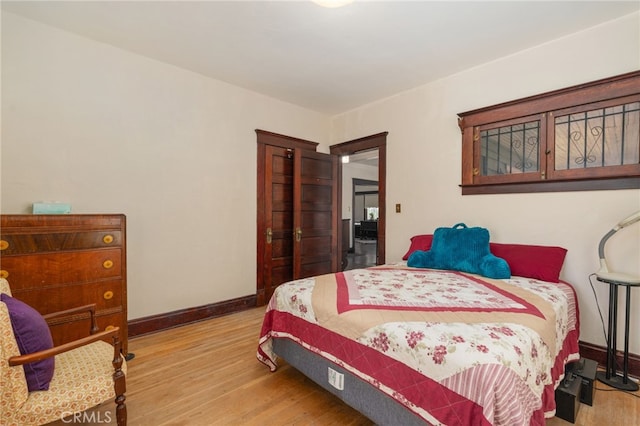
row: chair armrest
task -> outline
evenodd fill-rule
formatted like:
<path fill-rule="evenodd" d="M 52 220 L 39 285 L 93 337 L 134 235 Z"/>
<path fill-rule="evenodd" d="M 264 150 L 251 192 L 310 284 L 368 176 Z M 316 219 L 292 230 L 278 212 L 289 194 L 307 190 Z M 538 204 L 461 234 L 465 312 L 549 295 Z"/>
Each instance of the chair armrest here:
<path fill-rule="evenodd" d="M 114 328 L 109 330 L 96 333 L 89 336 L 48 349 L 45 350 L 23 355 L 10 357 L 8 360 L 9 365 L 12 366 L 20 365 L 42 360 L 97 341 L 109 336 L 114 337 L 116 342 L 119 342 L 119 327 Z"/>
<path fill-rule="evenodd" d="M 72 308 L 65 310 L 51 313 L 43 315 L 46 320 L 52 318 L 63 316 L 71 315 L 73 314 L 87 311 L 91 313 L 95 313 L 96 304 L 94 302 L 93 304 L 89 304 Z"/>
<path fill-rule="evenodd" d="M 49 324 L 53 319 L 61 317 L 69 316 L 80 313 L 87 312 L 90 314 L 91 326 L 89 334 L 93 335 L 94 333 L 98 332 L 99 329 L 97 325 L 95 313 L 96 305 L 95 303 L 90 304 L 72 308 L 65 310 L 51 313 L 43 315 L 43 317 Z"/>

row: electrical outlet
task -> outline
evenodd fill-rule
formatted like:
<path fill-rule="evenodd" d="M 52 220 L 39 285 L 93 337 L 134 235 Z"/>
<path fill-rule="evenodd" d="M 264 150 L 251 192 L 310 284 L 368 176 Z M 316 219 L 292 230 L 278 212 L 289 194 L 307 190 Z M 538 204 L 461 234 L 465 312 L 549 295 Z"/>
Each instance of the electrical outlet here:
<path fill-rule="evenodd" d="M 338 372 L 329 367 L 328 368 L 328 381 L 330 385 L 339 390 L 344 390 L 344 374 Z"/>
<path fill-rule="evenodd" d="M 397 203 L 395 207 L 396 209 L 396 213 L 400 213 L 401 211 L 401 205 L 399 202 L 398 205 Z"/>

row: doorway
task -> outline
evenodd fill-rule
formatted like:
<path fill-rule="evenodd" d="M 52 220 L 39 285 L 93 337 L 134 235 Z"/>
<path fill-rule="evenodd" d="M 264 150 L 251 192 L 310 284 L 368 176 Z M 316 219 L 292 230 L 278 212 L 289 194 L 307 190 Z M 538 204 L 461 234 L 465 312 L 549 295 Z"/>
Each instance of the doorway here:
<path fill-rule="evenodd" d="M 330 153 L 344 157 L 349 156 L 349 162 L 352 156 L 357 156 L 367 153 L 376 153 L 377 179 L 371 178 L 367 180 L 377 181 L 378 202 L 377 211 L 375 249 L 375 261 L 370 266 L 384 264 L 385 260 L 386 205 L 386 139 L 388 132 L 381 133 L 330 146 Z M 339 177 L 341 184 L 339 190 L 340 194 L 338 198 L 339 206 L 343 221 L 348 219 L 352 220 L 351 226 L 342 228 L 338 240 L 342 245 L 353 244 L 348 250 L 355 252 L 355 242 L 353 237 L 355 233 L 355 226 L 352 215 L 355 203 L 350 198 L 345 196 L 345 192 L 351 192 L 352 179 L 345 184 L 344 173 L 344 163 L 339 162 Z M 344 234 L 348 228 L 352 234 L 349 238 Z M 341 251 L 347 251 L 344 246 Z M 351 269 L 347 263 L 346 269 Z"/>
<path fill-rule="evenodd" d="M 347 257 L 347 265 L 344 269 L 356 269 L 376 266 L 379 211 L 379 202 L 378 181 L 352 177 L 352 185 L 350 189 L 352 196 L 351 220 L 350 247 Z M 359 169 L 351 170 L 351 175 L 375 174 L 376 180 L 378 171 L 378 154 L 377 150 L 367 152 L 368 163 L 364 165 L 356 163 Z M 343 170 L 349 168 L 354 163 L 350 161 L 348 164 L 343 164 Z"/>

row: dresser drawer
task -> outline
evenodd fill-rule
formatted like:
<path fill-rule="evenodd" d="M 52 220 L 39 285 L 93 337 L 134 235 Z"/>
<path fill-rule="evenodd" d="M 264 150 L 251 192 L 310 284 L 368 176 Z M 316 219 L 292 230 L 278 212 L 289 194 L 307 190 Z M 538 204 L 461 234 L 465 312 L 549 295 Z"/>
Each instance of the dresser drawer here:
<path fill-rule="evenodd" d="M 45 255 L 40 254 L 16 256 L 1 256 L 0 261 L 0 274 L 9 280 L 12 290 L 18 290 L 34 288 L 40 288 L 64 283 L 68 284 L 88 282 L 104 279 L 121 277 L 122 271 L 122 252 L 120 248 L 103 250 L 53 253 Z"/>
<path fill-rule="evenodd" d="M 100 230 L 102 231 L 82 232 L 48 232 L 18 233 L 14 234 L 7 232 L 2 233 L 0 237 L 0 255 L 28 254 L 101 248 L 116 247 L 122 245 L 122 232 L 119 230 Z"/>
<path fill-rule="evenodd" d="M 122 306 L 123 302 L 123 295 L 122 282 L 118 280 L 79 284 L 75 284 L 60 286 L 54 286 L 30 289 L 12 289 L 13 296 L 21 300 L 31 306 L 37 306 L 37 310 L 42 314 L 46 314 L 95 303 L 97 312 L 116 309 Z"/>
<path fill-rule="evenodd" d="M 54 345 L 58 345 L 82 338 L 88 336 L 91 324 L 88 314 L 81 318 L 72 322 L 59 323 L 59 322 L 50 324 Z M 121 312 L 108 315 L 97 315 L 97 319 L 98 331 L 102 331 L 115 326 L 120 327 L 120 340 L 124 342 L 127 338 L 125 334 L 127 329 Z"/>

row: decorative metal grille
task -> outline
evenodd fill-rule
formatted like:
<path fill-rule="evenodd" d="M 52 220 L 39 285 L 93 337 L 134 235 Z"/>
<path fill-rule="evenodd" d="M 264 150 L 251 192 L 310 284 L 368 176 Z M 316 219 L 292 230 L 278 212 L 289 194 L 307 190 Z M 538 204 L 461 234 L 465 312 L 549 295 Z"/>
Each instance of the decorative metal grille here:
<path fill-rule="evenodd" d="M 638 164 L 640 160 L 640 101 L 626 104 L 556 117 L 555 122 L 555 170 L 566 170 L 593 167 L 600 167 L 633 164 Z"/>
<path fill-rule="evenodd" d="M 480 131 L 482 166 L 482 175 L 487 176 L 539 171 L 540 120 Z"/>

